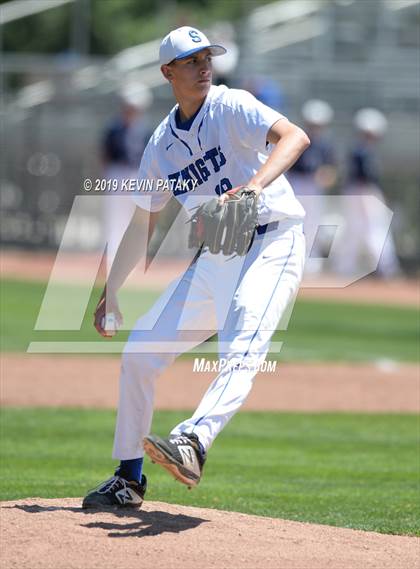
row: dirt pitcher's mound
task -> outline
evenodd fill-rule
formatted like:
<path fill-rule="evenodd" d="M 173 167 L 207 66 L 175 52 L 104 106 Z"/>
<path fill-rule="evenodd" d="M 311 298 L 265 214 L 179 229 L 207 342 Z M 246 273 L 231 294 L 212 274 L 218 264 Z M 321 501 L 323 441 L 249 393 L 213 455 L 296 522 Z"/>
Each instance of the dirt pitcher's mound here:
<path fill-rule="evenodd" d="M 38 569 L 105 569 L 109 568 L 138 569 L 217 569 L 273 568 L 284 569 L 328 569 L 411 568 L 417 566 L 419 559 L 420 538 L 393 536 L 247 515 L 229 512 L 171 505 L 158 502 L 147 502 L 139 512 L 86 512 L 81 509 L 79 499 L 52 500 L 35 498 L 13 502 L 2 502 L 1 507 L 1 537 L 3 545 L 0 564 L 1 568 Z"/>

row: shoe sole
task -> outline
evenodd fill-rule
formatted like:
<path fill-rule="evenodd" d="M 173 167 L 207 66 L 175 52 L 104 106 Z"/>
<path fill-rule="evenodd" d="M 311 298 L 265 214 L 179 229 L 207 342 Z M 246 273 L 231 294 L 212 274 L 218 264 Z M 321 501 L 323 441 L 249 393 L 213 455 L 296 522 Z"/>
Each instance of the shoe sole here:
<path fill-rule="evenodd" d="M 143 504 L 143 502 L 140 504 L 108 504 L 110 505 L 102 504 L 98 504 L 90 503 L 85 504 L 83 501 L 82 505 L 82 509 L 87 510 L 110 511 L 125 509 L 132 509 L 139 510 Z"/>
<path fill-rule="evenodd" d="M 143 440 L 143 444 L 146 454 L 150 457 L 151 461 L 163 467 L 177 480 L 190 488 L 197 486 L 201 478 L 195 479 L 190 478 L 187 473 L 188 471 L 181 465 L 168 453 L 162 448 L 159 446 L 158 442 L 152 437 L 145 437 Z M 184 473 L 180 470 L 183 469 Z"/>

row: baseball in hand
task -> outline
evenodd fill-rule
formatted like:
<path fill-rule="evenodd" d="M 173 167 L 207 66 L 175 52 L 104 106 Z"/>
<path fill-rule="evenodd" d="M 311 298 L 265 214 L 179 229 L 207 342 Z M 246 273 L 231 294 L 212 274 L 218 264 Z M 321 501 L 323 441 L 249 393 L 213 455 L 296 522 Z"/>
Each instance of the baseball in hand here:
<path fill-rule="evenodd" d="M 105 315 L 102 319 L 101 325 L 106 334 L 106 336 L 111 337 L 115 335 L 118 330 L 118 324 L 114 313 L 110 312 Z"/>

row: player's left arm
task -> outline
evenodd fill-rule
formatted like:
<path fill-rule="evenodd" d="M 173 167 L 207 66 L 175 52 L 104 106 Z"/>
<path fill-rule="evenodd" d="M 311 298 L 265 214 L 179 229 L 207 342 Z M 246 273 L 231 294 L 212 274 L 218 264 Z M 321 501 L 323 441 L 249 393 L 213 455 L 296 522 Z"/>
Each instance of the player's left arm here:
<path fill-rule="evenodd" d="M 301 128 L 284 118 L 274 123 L 267 133 L 267 141 L 275 146 L 265 163 L 257 172 L 246 185 L 248 188 L 253 189 L 258 195 L 267 186 L 291 167 L 310 144 L 309 138 Z"/>

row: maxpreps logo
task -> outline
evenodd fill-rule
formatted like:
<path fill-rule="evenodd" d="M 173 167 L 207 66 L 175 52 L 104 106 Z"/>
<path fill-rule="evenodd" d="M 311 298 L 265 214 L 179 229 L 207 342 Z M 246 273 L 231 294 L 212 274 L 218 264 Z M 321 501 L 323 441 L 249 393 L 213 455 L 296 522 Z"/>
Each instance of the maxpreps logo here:
<path fill-rule="evenodd" d="M 175 196 L 193 190 L 209 180 L 213 174 L 218 173 L 226 163 L 226 158 L 219 146 L 206 151 L 202 158 L 199 158 L 181 170 L 168 175 L 168 179 L 174 190 L 173 192 Z M 232 187 L 228 179 L 223 178 L 215 188 L 215 192 L 219 194 L 223 193 Z"/>

